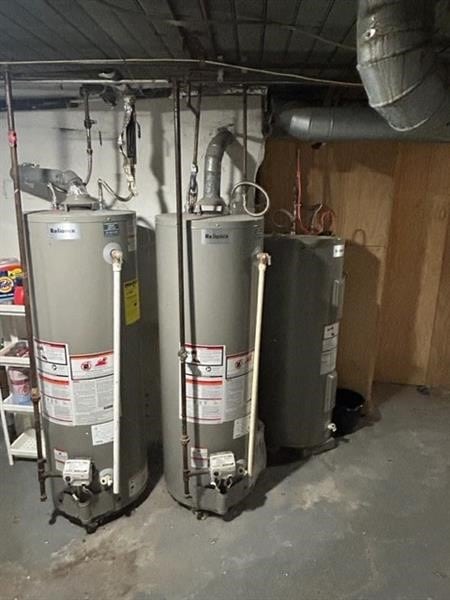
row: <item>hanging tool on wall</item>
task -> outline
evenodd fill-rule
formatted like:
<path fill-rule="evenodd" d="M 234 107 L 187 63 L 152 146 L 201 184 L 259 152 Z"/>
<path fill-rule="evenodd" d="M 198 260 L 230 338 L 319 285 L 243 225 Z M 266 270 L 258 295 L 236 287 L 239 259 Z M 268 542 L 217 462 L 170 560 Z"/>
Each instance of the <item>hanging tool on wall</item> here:
<path fill-rule="evenodd" d="M 201 87 L 198 88 L 197 97 L 197 104 L 196 108 L 192 103 L 191 85 L 189 82 L 188 86 L 186 103 L 188 107 L 194 115 L 195 119 L 193 156 L 191 166 L 190 176 L 186 204 L 186 211 L 190 213 L 194 213 L 198 197 L 198 184 L 197 180 L 198 170 L 198 152 L 199 134 L 201 110 L 202 91 Z"/>
<path fill-rule="evenodd" d="M 91 119 L 90 115 L 89 98 L 90 92 L 88 86 L 82 86 L 80 89 L 80 94 L 84 101 L 84 125 L 86 136 L 86 143 L 87 165 L 87 173 L 86 177 L 84 181 L 84 185 L 87 185 L 89 182 L 91 177 L 93 164 L 93 158 L 92 137 L 91 133 L 92 127 L 97 122 Z"/>
<path fill-rule="evenodd" d="M 103 189 L 106 189 L 115 200 L 123 202 L 128 202 L 138 194 L 136 187 L 137 142 L 141 135 L 141 129 L 137 119 L 136 109 L 135 105 L 136 99 L 134 95 L 127 93 L 124 97 L 124 113 L 122 129 L 118 138 L 118 146 L 123 158 L 123 169 L 127 180 L 128 192 L 127 196 L 123 197 L 116 193 L 108 183 L 102 179 L 98 179 L 98 191 L 101 205 L 103 203 Z"/>
<path fill-rule="evenodd" d="M 124 117 L 122 129 L 118 139 L 118 143 L 119 149 L 123 157 L 123 166 L 125 174 L 127 178 L 129 194 L 137 195 L 136 188 L 136 182 L 135 178 L 137 159 L 137 145 L 136 141 L 140 136 L 140 127 L 137 121 L 135 102 L 135 96 L 128 94 L 124 96 Z"/>

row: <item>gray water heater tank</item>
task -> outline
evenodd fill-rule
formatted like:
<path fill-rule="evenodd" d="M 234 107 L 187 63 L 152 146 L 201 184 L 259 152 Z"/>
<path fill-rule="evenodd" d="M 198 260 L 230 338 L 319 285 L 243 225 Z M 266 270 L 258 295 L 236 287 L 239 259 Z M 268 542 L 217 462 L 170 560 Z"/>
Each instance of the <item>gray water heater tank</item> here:
<path fill-rule="evenodd" d="M 40 388 L 48 470 L 62 476 L 50 478 L 55 511 L 87 527 L 95 527 L 104 520 L 128 509 L 143 497 L 147 481 L 147 457 L 144 427 L 144 410 L 139 369 L 142 363 L 139 345 L 139 291 L 136 266 L 136 233 L 135 212 L 74 209 L 68 211 L 50 210 L 28 213 L 26 219 L 31 279 L 32 309 L 38 382 Z M 107 259 L 111 249 L 121 247 L 124 257 L 121 275 L 122 301 L 120 479 L 120 494 L 114 496 L 111 484 L 113 473 L 113 281 L 112 266 Z M 70 473 L 66 473 L 69 483 L 62 478 L 66 466 L 71 464 Z M 91 480 L 82 488 L 82 477 Z M 78 499 L 75 490 L 83 490 Z"/>
<path fill-rule="evenodd" d="M 256 291 L 258 273 L 257 256 L 263 245 L 263 220 L 245 215 L 183 215 L 185 263 L 185 289 L 187 412 L 189 442 L 188 449 L 189 468 L 192 473 L 203 472 L 190 478 L 190 497 L 184 495 L 182 454 L 179 379 L 179 337 L 176 214 L 165 214 L 156 217 L 157 270 L 160 338 L 163 431 L 164 472 L 168 490 L 175 499 L 195 510 L 224 514 L 250 492 L 258 474 L 265 465 L 265 451 L 262 430 L 257 434 L 254 476 L 246 476 L 247 460 L 250 392 L 253 366 L 253 349 L 255 330 Z"/>
<path fill-rule="evenodd" d="M 338 238 L 307 235 L 266 235 L 265 240 L 265 250 L 272 256 L 272 267 L 267 271 L 263 323 L 259 395 L 260 415 L 265 425 L 268 445 L 272 447 L 290 447 L 302 449 L 318 448 L 327 443 L 331 435 L 330 427 L 337 386 L 336 362 L 340 319 L 342 315 L 344 284 L 343 270 L 344 254 L 344 242 Z"/>

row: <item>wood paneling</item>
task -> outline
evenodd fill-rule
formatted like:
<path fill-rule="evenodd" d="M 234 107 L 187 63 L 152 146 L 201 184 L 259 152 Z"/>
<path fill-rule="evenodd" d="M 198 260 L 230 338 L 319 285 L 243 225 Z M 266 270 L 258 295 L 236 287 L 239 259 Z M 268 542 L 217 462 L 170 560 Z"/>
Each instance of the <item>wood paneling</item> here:
<path fill-rule="evenodd" d="M 450 159 L 450 153 L 446 145 L 403 144 L 397 164 L 395 198 L 392 218 L 391 237 L 387 261 L 389 266 L 387 271 L 381 316 L 380 342 L 376 370 L 376 380 L 414 384 L 426 384 L 434 321 L 441 276 L 442 260 L 447 232 L 450 174 L 446 164 Z"/>
<path fill-rule="evenodd" d="M 271 194 L 271 213 L 282 207 L 292 211 L 297 147 L 301 153 L 303 201 L 307 207 L 323 201 L 336 212 L 336 233 L 347 241 L 345 268 L 347 276 L 346 295 L 339 350 L 338 365 L 340 384 L 360 392 L 370 400 L 372 382 L 375 365 L 380 305 L 394 191 L 394 176 L 398 146 L 392 143 L 347 143 L 323 145 L 319 149 L 290 140 L 269 140 L 266 146 L 266 154 L 260 180 Z M 266 227 L 269 231 L 274 229 L 268 218 Z"/>
<path fill-rule="evenodd" d="M 432 386 L 450 386 L 450 229 L 448 229 L 442 264 L 440 285 L 436 307 L 436 312 L 432 338 L 427 378 L 427 383 Z"/>
<path fill-rule="evenodd" d="M 373 378 L 383 381 L 416 384 L 450 385 L 450 241 L 449 224 L 450 202 L 450 148 L 448 144 L 422 144 L 383 142 L 336 143 L 323 145 L 319 149 L 291 140 L 268 140 L 265 160 L 261 173 L 261 180 L 271 194 L 272 212 L 281 207 L 292 211 L 297 146 L 301 150 L 303 199 L 306 206 L 323 201 L 336 212 L 336 233 L 347 240 L 345 267 L 348 276 L 338 362 L 340 384 L 355 389 L 369 398 Z M 267 230 L 273 229 L 268 221 Z"/>

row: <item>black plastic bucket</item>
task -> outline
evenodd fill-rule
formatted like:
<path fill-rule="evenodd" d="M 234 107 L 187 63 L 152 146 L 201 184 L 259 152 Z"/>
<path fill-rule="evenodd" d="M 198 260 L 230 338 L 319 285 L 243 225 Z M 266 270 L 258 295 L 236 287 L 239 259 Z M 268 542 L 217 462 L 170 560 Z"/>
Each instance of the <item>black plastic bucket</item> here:
<path fill-rule="evenodd" d="M 336 402 L 333 414 L 333 421 L 336 426 L 335 436 L 339 437 L 353 433 L 357 427 L 360 420 L 363 407 L 365 403 L 364 397 L 360 394 L 352 390 L 344 388 L 338 388 L 336 395 Z"/>

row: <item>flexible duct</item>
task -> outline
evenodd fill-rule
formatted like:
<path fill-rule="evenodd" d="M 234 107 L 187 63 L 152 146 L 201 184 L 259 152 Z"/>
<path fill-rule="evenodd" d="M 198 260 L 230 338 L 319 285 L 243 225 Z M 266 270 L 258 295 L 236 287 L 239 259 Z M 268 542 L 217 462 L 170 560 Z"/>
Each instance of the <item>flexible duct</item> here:
<path fill-rule="evenodd" d="M 205 154 L 204 181 L 203 197 L 199 203 L 204 210 L 207 206 L 213 209 L 222 208 L 226 205 L 220 194 L 222 160 L 226 147 L 231 144 L 234 138 L 231 132 L 226 128 L 220 128 L 216 134 L 209 143 Z"/>
<path fill-rule="evenodd" d="M 354 107 L 312 107 L 288 108 L 281 111 L 277 118 L 277 122 L 283 130 L 295 137 L 306 141 L 317 142 L 353 140 L 400 140 L 423 141 L 450 141 L 450 131 L 427 132 L 421 129 L 415 129 L 405 132 L 400 132 L 392 129 L 384 119 L 375 111 L 367 107 L 352 106 Z"/>
<path fill-rule="evenodd" d="M 352 140 L 402 140 L 440 142 L 450 142 L 450 96 L 444 70 L 439 64 L 432 47 L 432 35 L 435 0 L 359 0 L 357 36 L 358 68 L 372 108 L 358 106 L 340 107 L 287 107 L 281 110 L 274 121 L 287 133 L 305 141 L 318 142 Z"/>
<path fill-rule="evenodd" d="M 439 136 L 445 135 L 450 123 L 450 93 L 445 71 L 438 61 L 432 46 L 435 0 L 359 0 L 357 32 L 358 69 L 369 99 L 369 103 L 388 123 L 394 129 L 401 132 L 415 130 L 427 132 L 439 132 Z"/>

